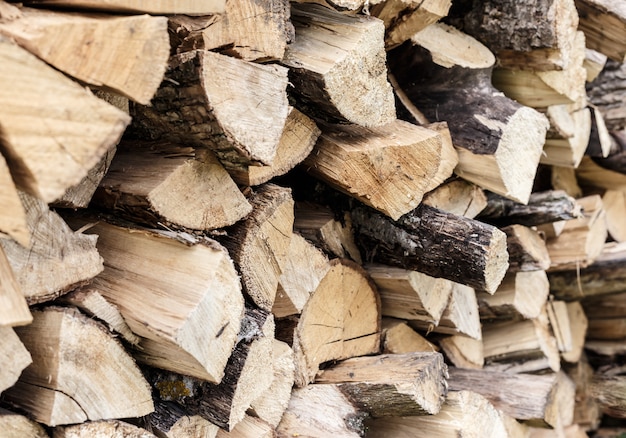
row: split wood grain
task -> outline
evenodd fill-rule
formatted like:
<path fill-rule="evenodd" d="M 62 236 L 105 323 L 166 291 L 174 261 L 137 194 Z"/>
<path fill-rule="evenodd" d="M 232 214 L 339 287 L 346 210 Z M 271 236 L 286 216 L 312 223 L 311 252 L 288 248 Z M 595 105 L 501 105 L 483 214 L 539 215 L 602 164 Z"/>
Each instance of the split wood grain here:
<path fill-rule="evenodd" d="M 32 363 L 32 359 L 31 355 L 13 329 L 10 327 L 0 326 L 0 334 L 2 334 L 0 345 L 0 352 L 3 352 L 0 356 L 0 364 L 3 370 L 0 374 L 0 393 L 14 385 L 17 381 L 24 369 Z"/>

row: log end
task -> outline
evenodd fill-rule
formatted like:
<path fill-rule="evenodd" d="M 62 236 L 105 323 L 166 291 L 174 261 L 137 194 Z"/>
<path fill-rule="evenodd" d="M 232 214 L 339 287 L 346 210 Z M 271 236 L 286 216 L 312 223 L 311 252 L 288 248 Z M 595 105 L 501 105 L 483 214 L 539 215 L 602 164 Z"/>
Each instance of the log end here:
<path fill-rule="evenodd" d="M 494 228 L 493 232 L 485 259 L 485 267 L 484 271 L 485 281 L 485 290 L 492 294 L 495 292 L 505 275 L 509 265 L 508 261 L 507 240 L 506 234 L 497 228 Z"/>

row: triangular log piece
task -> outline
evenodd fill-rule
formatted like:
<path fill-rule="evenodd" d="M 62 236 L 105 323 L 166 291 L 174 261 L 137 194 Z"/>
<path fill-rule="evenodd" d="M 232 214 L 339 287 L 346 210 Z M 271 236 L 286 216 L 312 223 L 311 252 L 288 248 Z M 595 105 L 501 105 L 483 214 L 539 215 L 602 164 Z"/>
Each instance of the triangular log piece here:
<path fill-rule="evenodd" d="M 41 424 L 34 421 L 23 415 L 18 414 L 2 408 L 0 408 L 0 428 L 3 432 L 4 438 L 49 438 L 48 434 Z"/>
<path fill-rule="evenodd" d="M 550 290 L 550 285 L 545 271 L 529 271 L 527 272 L 508 272 L 494 294 L 489 294 L 485 292 L 478 292 L 477 297 L 481 320 L 504 319 L 530 319 L 538 317 L 547 301 Z"/>
<path fill-rule="evenodd" d="M 312 153 L 303 161 L 302 166 L 310 175 L 322 180 L 333 187 L 380 211 L 395 220 L 417 207 L 436 174 L 441 162 L 441 156 L 444 142 L 439 132 L 397 120 L 380 127 L 368 129 L 357 125 L 321 125 L 322 134 L 318 140 Z M 438 175 L 438 184 L 452 175 L 452 167 L 447 175 Z"/>
<path fill-rule="evenodd" d="M 315 384 L 334 384 L 360 409 L 373 417 L 432 415 L 439 413 L 447 392 L 445 381 L 447 374 L 447 368 L 440 353 L 432 352 L 420 353 L 388 354 L 347 359 L 321 371 L 315 379 Z"/>
<path fill-rule="evenodd" d="M 353 262 L 343 259 L 336 259 L 331 262 L 331 268 L 311 296 L 303 309 L 295 330 L 293 344 L 296 366 L 296 385 L 303 386 L 313 381 L 321 364 L 333 360 L 339 360 L 359 356 L 378 353 L 380 348 L 380 298 L 373 283 L 364 270 Z"/>
<path fill-rule="evenodd" d="M 554 166 L 550 166 L 550 177 L 551 187 L 555 190 L 562 190 L 575 199 L 582 197 L 582 190 L 577 181 L 576 170 L 570 167 Z"/>
<path fill-rule="evenodd" d="M 550 325 L 560 353 L 572 351 L 573 343 L 572 334 L 570 330 L 570 326 L 569 315 L 566 302 L 557 300 L 550 300 L 546 306 L 546 310 Z"/>
<path fill-rule="evenodd" d="M 223 376 L 224 368 L 235 344 L 244 310 L 244 303 L 239 278 L 232 261 L 224 248 L 211 239 L 187 237 L 191 240 L 181 241 L 183 234 L 125 228 L 101 222 L 90 227 L 88 232 L 98 235 L 98 249 L 104 260 L 104 272 L 91 284 L 95 289 L 118 308 L 132 331 L 142 339 L 135 356 L 138 360 L 161 368 L 191 375 L 218 383 Z"/>
<path fill-rule="evenodd" d="M 33 0 L 28 0 L 28 4 L 43 6 L 56 6 L 68 8 L 80 8 L 97 10 L 111 12 L 161 14 L 179 14 L 202 15 L 221 13 L 225 10 L 225 0 L 191 0 L 183 2 L 176 0 L 153 0 L 147 3 L 143 0 Z"/>
<path fill-rule="evenodd" d="M 475 220 L 449 213 L 422 204 L 411 212 L 394 221 L 366 207 L 357 207 L 350 211 L 358 241 L 367 260 L 411 270 L 415 270 L 431 276 L 444 278 L 482 290 L 494 292 L 508 269 L 508 254 L 506 248 L 506 235 L 497 228 Z"/>
<path fill-rule="evenodd" d="M 33 324 L 16 329 L 17 333 L 32 356 L 33 362 L 20 376 L 21 386 L 16 386 L 6 391 L 3 395 L 8 402 L 25 410 L 38 421 L 50 426 L 75 423 L 90 420 L 139 417 L 149 414 L 154 408 L 149 386 L 131 357 L 105 327 L 74 309 L 68 308 L 49 307 L 44 310 L 33 311 Z M 66 398 L 66 402 L 57 403 L 57 396 L 62 399 Z M 38 398 L 37 391 L 47 396 Z M 33 394 L 29 389 L 38 389 Z M 77 422 L 74 418 L 83 418 Z M 66 411 L 68 406 L 74 406 Z"/>
<path fill-rule="evenodd" d="M 12 178 L 9 167 L 4 157 L 0 152 L 0 210 L 3 214 L 0 214 L 0 237 L 9 237 L 13 239 L 23 246 L 28 247 L 30 243 L 30 233 L 27 222 L 26 213 L 18 195 L 18 191 Z M 1 125 L 0 127 L 0 136 L 3 135 Z"/>
<path fill-rule="evenodd" d="M 481 369 L 484 365 L 484 353 L 482 340 L 473 339 L 466 336 L 456 335 L 451 335 L 439 339 L 438 344 L 441 348 L 442 352 L 453 365 L 460 368 Z"/>
<path fill-rule="evenodd" d="M 548 107 L 546 112 L 551 124 L 551 128 L 548 132 L 540 161 L 543 165 L 544 164 L 576 168 L 580 163 L 587 149 L 591 138 L 592 120 L 592 114 L 590 109 L 585 107 L 581 108 L 575 104 L 553 105 Z"/>
<path fill-rule="evenodd" d="M 580 185 L 588 189 L 594 189 L 615 190 L 626 191 L 626 174 L 617 170 L 613 170 L 603 167 L 595 160 L 589 157 L 584 157 L 577 169 L 575 173 Z"/>
<path fill-rule="evenodd" d="M 340 437 L 345 438 L 358 438 L 364 436 L 365 432 L 363 421 L 367 414 L 357 409 L 354 405 L 340 390 L 336 385 L 311 384 L 301 388 L 294 388 L 288 407 L 276 430 L 278 437 L 306 436 L 312 438 Z"/>
<path fill-rule="evenodd" d="M 417 272 L 380 264 L 366 264 L 365 268 L 377 287 L 381 298 L 381 312 L 383 316 L 413 320 L 419 320 L 429 324 L 437 325 L 448 304 L 453 288 L 453 283 L 447 279 L 436 278 Z"/>
<path fill-rule="evenodd" d="M 514 224 L 500 228 L 507 236 L 507 249 L 509 256 L 509 272 L 547 270 L 551 265 L 550 255 L 546 246 L 546 242 L 538 232 L 532 228 L 518 224 Z"/>
<path fill-rule="evenodd" d="M 275 157 L 278 144 L 283 131 L 289 108 L 286 91 L 287 83 L 287 68 L 272 64 L 262 65 L 203 50 L 195 50 L 172 57 L 164 80 L 149 106 L 132 105 L 133 127 L 137 134 L 144 138 L 154 139 L 161 138 L 180 144 L 206 147 L 215 151 L 219 158 L 226 161 L 270 164 Z"/>
<path fill-rule="evenodd" d="M 224 13 L 206 16 L 196 17 L 181 15 L 169 16 L 169 25 L 172 38 L 172 44 L 178 54 L 194 49 L 217 50 L 229 55 L 249 61 L 264 62 L 282 60 L 287 44 L 293 41 L 294 35 L 294 29 L 289 20 L 290 14 L 289 0 L 273 0 L 258 2 L 251 0 L 227 0 Z"/>
<path fill-rule="evenodd" d="M 70 426 L 58 426 L 54 428 L 53 435 L 54 438 L 93 438 L 98 437 L 121 438 L 157 438 L 157 436 L 142 428 L 120 420 L 103 420 L 99 421 L 92 421 Z"/>
<path fill-rule="evenodd" d="M 266 310 L 271 310 L 274 303 L 280 276 L 286 266 L 294 222 L 294 202 L 291 195 L 291 189 L 268 183 L 259 187 L 249 199 L 253 209 L 250 215 L 227 230 L 226 236 L 219 238 L 231 255 L 240 273 L 244 291 L 251 300 L 258 306 Z"/>
<path fill-rule="evenodd" d="M 397 354 L 417 352 L 434 352 L 440 350 L 437 346 L 428 341 L 421 335 L 411 328 L 405 320 L 390 318 L 382 318 L 382 330 L 381 334 L 382 340 L 382 353 L 389 354 Z"/>
<path fill-rule="evenodd" d="M 0 239 L 0 244 L 10 264 L 18 284 L 30 305 L 52 300 L 89 281 L 103 270 L 102 260 L 96 248 L 96 237 L 73 231 L 58 214 L 50 210 L 44 202 L 20 192 L 20 198 L 26 210 L 28 226 L 32 237 L 29 247 L 24 247 L 10 239 Z"/>
<path fill-rule="evenodd" d="M 106 175 L 99 185 L 93 198 L 93 204 L 140 223 L 148 224 L 155 228 L 163 224 L 169 227 L 182 227 L 195 230 L 210 230 L 232 225 L 250 213 L 252 208 L 229 175 L 211 151 L 204 149 L 187 147 L 165 142 L 143 142 L 129 141 L 120 146 Z"/>
<path fill-rule="evenodd" d="M 458 391 L 465 390 L 474 391 L 484 396 L 497 408 L 513 418 L 526 421 L 529 425 L 559 427 L 566 426 L 572 423 L 574 404 L 575 385 L 563 372 L 539 375 L 531 374 L 519 374 L 481 370 L 469 370 L 450 367 L 449 372 L 450 377 L 448 381 L 450 391 Z"/>
<path fill-rule="evenodd" d="M 568 318 L 569 322 L 569 326 L 564 329 L 569 331 L 572 341 L 572 347 L 570 351 L 561 352 L 561 356 L 564 361 L 570 363 L 577 363 L 580 359 L 583 352 L 588 326 L 588 320 L 582 305 L 579 302 L 575 301 L 566 303 Z"/>
<path fill-rule="evenodd" d="M 367 127 L 382 126 L 395 120 L 395 107 L 392 89 L 387 79 L 386 55 L 384 47 L 384 26 L 382 21 L 374 17 L 346 15 L 317 4 L 302 4 L 292 3 L 291 18 L 296 34 L 295 41 L 287 47 L 282 63 L 290 68 L 289 79 L 300 110 L 317 118 L 345 121 Z"/>
<path fill-rule="evenodd" d="M 459 155 L 459 164 L 455 170 L 456 174 L 487 189 L 523 203 L 528 201 L 549 124 L 546 117 L 533 109 L 522 105 L 498 93 L 491 83 L 491 73 L 495 60 L 494 56 L 487 48 L 471 37 L 449 26 L 435 23 L 413 36 L 412 40 L 389 52 L 390 70 L 412 103 L 423 112 L 427 119 L 435 121 L 447 121 L 453 141 Z"/>
<path fill-rule="evenodd" d="M 218 429 L 216 436 L 216 438 L 275 438 L 276 436 L 275 427 L 261 419 L 247 414 L 231 431 L 226 431 L 223 429 Z"/>
<path fill-rule="evenodd" d="M 609 375 L 596 372 L 591 381 L 589 387 L 589 392 L 599 405 L 602 412 L 611 417 L 618 418 L 626 418 L 626 377 L 623 375 Z"/>
<path fill-rule="evenodd" d="M 0 247 L 0 327 L 8 327 L 29 324 L 33 320 L 25 297 L 2 247 Z"/>
<path fill-rule="evenodd" d="M 258 166 L 225 162 L 223 163 L 233 179 L 239 184 L 249 186 L 255 186 L 265 183 L 275 177 L 283 175 L 300 163 L 310 154 L 321 132 L 313 120 L 295 108 L 290 107 L 283 132 L 277 147 L 276 154 L 270 165 Z"/>
<path fill-rule="evenodd" d="M 602 196 L 602 201 L 606 214 L 607 228 L 609 236 L 613 241 L 620 242 L 626 242 L 626 223 L 624 219 L 626 216 L 626 191 L 622 190 L 606 190 Z"/>
<path fill-rule="evenodd" d="M 626 12 L 622 6 L 606 0 L 576 0 L 575 3 L 579 13 L 580 19 L 580 28 L 585 34 L 588 48 L 595 50 L 604 54 L 613 60 L 621 63 L 626 60 Z"/>
<path fill-rule="evenodd" d="M 431 207 L 439 209 L 460 216 L 464 216 L 470 218 L 474 218 L 487 207 L 487 197 L 484 190 L 479 187 L 479 186 L 459 178 L 443 183 L 433 190 L 425 194 L 422 203 Z"/>
<path fill-rule="evenodd" d="M 155 411 L 147 417 L 147 421 L 151 430 L 160 438 L 215 438 L 220 428 L 206 419 L 198 415 L 192 415 L 179 405 L 173 402 L 166 402 L 159 400 L 155 400 Z"/>
<path fill-rule="evenodd" d="M 22 342 L 11 327 L 0 326 L 0 369 L 2 369 L 2 373 L 0 373 L 0 393 L 14 385 L 18 379 L 23 370 L 32 363 L 31 355 Z"/>
<path fill-rule="evenodd" d="M 604 54 L 592 49 L 587 48 L 585 54 L 585 59 L 583 65 L 586 70 L 587 74 L 587 82 L 591 82 L 594 81 L 604 68 L 607 62 L 607 56 Z"/>
<path fill-rule="evenodd" d="M 64 194 L 67 188 L 77 184 L 111 147 L 117 143 L 130 120 L 127 114 L 95 97 L 87 90 L 4 37 L 0 37 L 0 62 L 3 66 L 0 79 L 0 121 L 3 141 L 0 149 L 8 164 L 17 187 L 47 202 L 52 202 Z"/>
<path fill-rule="evenodd" d="M 429 129 L 438 132 L 442 141 L 442 146 L 440 150 L 440 156 L 439 165 L 434 175 L 426 187 L 426 191 L 430 192 L 437 188 L 450 177 L 456 168 L 459 162 L 459 156 L 453 142 L 447 122 L 442 121 L 440 122 L 428 123 L 423 126 Z"/>
<path fill-rule="evenodd" d="M 146 15 L 124 16 L 102 15 L 55 12 L 43 9 L 22 8 L 18 18 L 11 20 L 0 20 L 0 33 L 10 38 L 52 66 L 84 83 L 112 90 L 142 104 L 148 104 L 163 79 L 169 55 L 169 42 L 166 18 Z"/>
<path fill-rule="evenodd" d="M 462 436 L 472 437 L 493 438 L 506 437 L 507 433 L 498 411 L 494 407 L 486 398 L 468 389 L 467 391 L 450 391 L 438 415 L 422 416 L 392 417 L 381 418 L 365 422 L 368 429 L 368 437 L 377 438 L 408 438 L 418 436 L 427 436 L 431 438 L 438 438 Z"/>

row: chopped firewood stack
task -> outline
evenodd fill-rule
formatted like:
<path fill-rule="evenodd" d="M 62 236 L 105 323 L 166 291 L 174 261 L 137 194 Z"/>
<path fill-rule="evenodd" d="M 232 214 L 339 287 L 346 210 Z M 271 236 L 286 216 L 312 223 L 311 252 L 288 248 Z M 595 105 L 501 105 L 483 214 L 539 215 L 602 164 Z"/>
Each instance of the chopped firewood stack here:
<path fill-rule="evenodd" d="M 195 0 L 33 0 L 0 2 L 0 436 L 16 437 L 365 437 L 619 437 L 626 429 L 626 37 L 626 5 L 606 0 Z"/>

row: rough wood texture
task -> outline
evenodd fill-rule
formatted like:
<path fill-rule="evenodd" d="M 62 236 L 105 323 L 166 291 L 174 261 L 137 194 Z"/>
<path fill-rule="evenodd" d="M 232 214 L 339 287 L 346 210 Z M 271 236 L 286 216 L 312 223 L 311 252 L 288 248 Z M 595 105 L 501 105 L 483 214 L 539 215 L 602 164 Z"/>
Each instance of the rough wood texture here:
<path fill-rule="evenodd" d="M 607 56 L 595 50 L 587 48 L 585 54 L 585 59 L 583 65 L 587 72 L 587 82 L 591 82 L 594 81 L 604 68 L 607 62 Z"/>
<path fill-rule="evenodd" d="M 604 375 L 596 373 L 591 382 L 589 390 L 591 394 L 599 404 L 604 413 L 616 418 L 626 418 L 626 398 L 624 395 L 626 392 L 626 378 L 622 375 Z"/>
<path fill-rule="evenodd" d="M 282 63 L 290 68 L 289 80 L 293 86 L 292 91 L 297 97 L 297 107 L 311 116 L 341 120 L 367 127 L 381 126 L 395 120 L 395 109 L 392 89 L 387 80 L 384 43 L 384 24 L 374 17 L 345 15 L 316 4 L 298 4 L 292 3 L 291 18 L 296 34 L 295 42 L 287 47 Z"/>
<path fill-rule="evenodd" d="M 483 368 L 485 360 L 482 340 L 473 339 L 466 336 L 458 335 L 451 335 L 440 339 L 438 343 L 442 351 L 449 361 L 456 367 L 462 368 L 477 369 Z"/>
<path fill-rule="evenodd" d="M 215 438 L 220 428 L 206 419 L 198 415 L 193 415 L 184 410 L 181 406 L 173 402 L 167 402 L 155 400 L 155 411 L 148 417 L 147 422 L 150 429 L 160 438 L 190 438 L 194 437 L 207 438 Z"/>
<path fill-rule="evenodd" d="M 214 150 L 220 159 L 237 162 L 270 164 L 275 156 L 288 113 L 287 90 L 287 69 L 277 65 L 264 65 L 252 63 L 208 51 L 196 50 L 171 57 L 166 77 L 149 106 L 133 105 L 131 109 L 134 127 L 140 136 L 151 139 L 162 138 L 180 144 L 204 147 Z"/>
<path fill-rule="evenodd" d="M 53 438 L 90 438 L 97 437 L 120 438 L 157 438 L 155 435 L 140 427 L 118 420 L 109 420 L 107 421 L 93 421 L 71 426 L 59 426 L 54 429 Z"/>
<path fill-rule="evenodd" d="M 193 0 L 182 3 L 175 0 L 156 0 L 148 2 L 141 0 L 42 0 L 30 0 L 28 4 L 44 6 L 57 6 L 67 8 L 82 8 L 113 12 L 134 13 L 165 14 L 178 14 L 201 15 L 220 13 L 224 12 L 225 8 L 225 0 Z"/>
<path fill-rule="evenodd" d="M 4 66 L 0 75 L 0 113 L 2 137 L 2 153 L 8 164 L 17 187 L 47 202 L 51 202 L 63 195 L 67 188 L 77 184 L 111 147 L 117 143 L 130 120 L 127 114 L 95 97 L 87 90 L 4 37 L 0 37 L 0 63 Z M 13 102 L 23 102 L 19 106 Z"/>
<path fill-rule="evenodd" d="M 31 355 L 15 332 L 11 327 L 0 326 L 0 333 L 1 337 L 0 348 L 0 364 L 3 371 L 0 374 L 0 393 L 14 385 L 17 380 L 24 369 L 32 363 Z"/>
<path fill-rule="evenodd" d="M 551 265 L 551 260 L 544 238 L 536 231 L 532 228 L 517 224 L 513 224 L 500 228 L 507 236 L 507 248 L 509 256 L 509 272 L 547 270 Z"/>
<path fill-rule="evenodd" d="M 626 9 L 623 4 L 604 0 L 576 0 L 576 5 L 580 18 L 580 30 L 584 31 L 586 38 L 587 47 L 602 53 L 615 61 L 622 62 L 626 61 L 626 43 L 624 42 L 626 37 Z"/>
<path fill-rule="evenodd" d="M 275 428 L 263 420 L 254 416 L 246 415 L 231 431 L 227 431 L 220 429 L 217 431 L 216 438 L 275 438 L 276 436 Z"/>
<path fill-rule="evenodd" d="M 444 212 L 421 204 L 413 211 L 394 222 L 378 213 L 362 207 L 358 207 L 352 210 L 351 214 L 359 244 L 363 247 L 367 260 L 418 271 L 436 277 L 441 277 L 473 287 L 480 290 L 495 291 L 508 267 L 508 254 L 506 250 L 506 235 L 497 228 L 474 220 Z"/>
<path fill-rule="evenodd" d="M 618 190 L 606 190 L 602 196 L 602 202 L 605 209 L 608 235 L 613 240 L 617 242 L 626 242 L 626 224 L 623 220 L 626 215 L 626 191 Z"/>
<path fill-rule="evenodd" d="M 2 428 L 5 438 L 49 438 L 48 434 L 40 424 L 22 415 L 17 414 L 5 409 L 0 408 L 0 427 Z"/>
<path fill-rule="evenodd" d="M 565 327 L 564 329 L 569 331 L 572 342 L 572 348 L 568 351 L 561 352 L 561 356 L 564 361 L 570 363 L 576 363 L 580 361 L 582 356 L 588 327 L 588 321 L 583 308 L 579 302 L 569 302 L 566 304 L 569 323 L 569 327 Z"/>
<path fill-rule="evenodd" d="M 487 207 L 488 199 L 484 191 L 479 186 L 459 178 L 442 184 L 425 195 L 422 201 L 425 205 L 445 211 L 453 214 L 470 218 L 474 218 Z"/>
<path fill-rule="evenodd" d="M 30 234 L 27 223 L 25 210 L 21 203 L 17 189 L 11 175 L 10 170 L 4 157 L 0 153 L 0 187 L 2 188 L 0 198 L 0 209 L 3 213 L 0 216 L 0 237 L 9 237 L 13 239 L 23 246 L 27 247 L 30 243 Z M 0 136 L 2 136 L 2 129 L 0 126 Z"/>
<path fill-rule="evenodd" d="M 405 320 L 390 318 L 382 318 L 382 327 L 381 331 L 382 345 L 382 353 L 391 354 L 397 354 L 417 352 L 434 352 L 439 350 L 437 346 L 428 341 L 421 335 L 412 329 Z"/>
<path fill-rule="evenodd" d="M 593 123 L 591 110 L 585 107 L 581 108 L 579 104 L 573 104 L 569 105 L 552 105 L 547 108 L 547 114 L 551 124 L 551 128 L 546 138 L 540 163 L 544 164 L 576 168 L 579 164 L 587 150 L 590 140 Z"/>
<path fill-rule="evenodd" d="M 0 246 L 0 327 L 9 327 L 29 324 L 33 320 L 24 294 L 15 276 L 3 249 Z"/>

